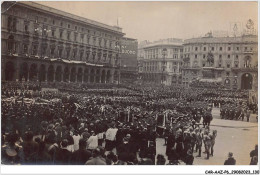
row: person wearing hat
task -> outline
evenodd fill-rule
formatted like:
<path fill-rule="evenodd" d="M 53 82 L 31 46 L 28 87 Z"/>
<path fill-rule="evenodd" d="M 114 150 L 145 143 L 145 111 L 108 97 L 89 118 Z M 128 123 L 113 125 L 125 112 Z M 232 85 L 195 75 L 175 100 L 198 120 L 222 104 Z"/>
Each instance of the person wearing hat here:
<path fill-rule="evenodd" d="M 225 160 L 224 165 L 236 165 L 236 161 L 233 157 L 233 154 L 234 153 L 230 152 L 228 154 L 228 158 L 229 159 Z"/>
<path fill-rule="evenodd" d="M 255 149 L 250 152 L 250 154 L 251 160 L 250 165 L 253 165 L 258 157 L 258 146 L 256 143 L 255 148 Z"/>

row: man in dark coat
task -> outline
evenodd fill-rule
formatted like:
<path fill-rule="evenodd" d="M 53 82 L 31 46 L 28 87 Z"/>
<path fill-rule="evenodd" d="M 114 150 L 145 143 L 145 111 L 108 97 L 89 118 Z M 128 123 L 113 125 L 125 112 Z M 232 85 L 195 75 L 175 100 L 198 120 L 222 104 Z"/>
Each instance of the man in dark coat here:
<path fill-rule="evenodd" d="M 39 148 L 39 144 L 37 142 L 33 141 L 33 133 L 30 131 L 26 131 L 25 134 L 23 145 L 24 160 L 25 162 L 23 163 L 28 164 L 35 164 L 34 160 L 37 155 Z"/>
<path fill-rule="evenodd" d="M 70 165 L 71 163 L 71 158 L 72 154 L 71 152 L 67 150 L 68 142 L 68 140 L 67 139 L 63 139 L 61 143 L 61 147 L 59 148 L 58 149 L 56 153 L 56 164 L 61 165 Z"/>
<path fill-rule="evenodd" d="M 255 145 L 255 149 L 250 152 L 251 161 L 250 164 L 251 166 L 253 161 L 254 162 L 253 158 L 256 157 L 258 157 L 258 145 Z"/>
<path fill-rule="evenodd" d="M 236 161 L 233 157 L 233 153 L 231 152 L 229 152 L 228 157 L 228 158 L 229 159 L 225 160 L 224 165 L 236 165 Z"/>
<path fill-rule="evenodd" d="M 86 149 L 86 141 L 82 139 L 80 139 L 79 142 L 79 150 L 78 150 L 74 152 L 73 151 L 72 158 L 72 164 L 77 165 L 84 165 L 89 159 L 92 155 L 92 153 Z"/>

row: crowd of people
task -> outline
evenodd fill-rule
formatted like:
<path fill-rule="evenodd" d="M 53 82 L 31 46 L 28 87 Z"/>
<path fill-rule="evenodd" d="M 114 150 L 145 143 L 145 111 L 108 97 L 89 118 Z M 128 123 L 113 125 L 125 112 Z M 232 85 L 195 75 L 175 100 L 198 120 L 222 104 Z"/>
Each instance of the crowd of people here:
<path fill-rule="evenodd" d="M 210 129 L 212 105 L 224 107 L 231 100 L 230 96 L 236 96 L 233 100 L 243 101 L 245 93 L 241 92 L 228 92 L 219 90 L 187 89 L 180 87 L 142 86 L 130 86 L 120 89 L 88 89 L 84 91 L 61 90 L 57 91 L 40 91 L 14 85 L 2 84 L 2 108 L 1 112 L 2 120 L 2 164 L 24 164 L 29 165 L 33 164 L 56 165 L 158 165 L 170 164 L 175 165 L 182 163 L 192 166 L 194 159 L 193 153 L 197 152 L 196 158 L 203 156 L 202 151 L 204 151 L 206 160 L 214 155 L 214 146 L 218 131 Z M 160 154 L 156 156 L 156 140 L 159 137 L 165 138 L 166 156 Z"/>

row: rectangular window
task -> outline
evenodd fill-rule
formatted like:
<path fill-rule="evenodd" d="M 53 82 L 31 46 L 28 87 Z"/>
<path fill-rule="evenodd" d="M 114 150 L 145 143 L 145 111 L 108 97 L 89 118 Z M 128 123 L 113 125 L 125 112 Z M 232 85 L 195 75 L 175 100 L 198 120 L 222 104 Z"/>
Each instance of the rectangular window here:
<path fill-rule="evenodd" d="M 80 54 L 80 61 L 82 61 L 83 57 L 83 53 L 85 52 L 81 51 Z"/>
<path fill-rule="evenodd" d="M 68 28 L 70 28 L 70 24 L 68 24 Z"/>
<path fill-rule="evenodd" d="M 74 41 L 77 41 L 77 33 L 75 33 L 74 37 Z"/>
<path fill-rule="evenodd" d="M 25 44 L 23 46 L 23 53 L 26 54 L 28 53 L 28 46 L 29 45 Z"/>
<path fill-rule="evenodd" d="M 63 31 L 61 29 L 60 33 L 60 37 L 62 40 L 63 35 Z"/>
<path fill-rule="evenodd" d="M 99 46 L 101 46 L 101 41 L 103 40 L 99 39 Z"/>
<path fill-rule="evenodd" d="M 199 50 L 198 49 L 198 47 L 195 47 L 195 51 Z"/>
<path fill-rule="evenodd" d="M 84 34 L 81 34 L 81 42 L 83 42 L 84 38 Z"/>
<path fill-rule="evenodd" d="M 74 48 L 73 55 L 74 60 L 75 59 L 77 50 L 75 49 Z"/>
<path fill-rule="evenodd" d="M 228 55 L 229 60 L 230 59 L 230 55 Z"/>
<path fill-rule="evenodd" d="M 219 50 L 222 51 L 222 47 L 221 46 Z"/>
<path fill-rule="evenodd" d="M 219 55 L 219 58 L 222 58 L 222 55 Z"/>
<path fill-rule="evenodd" d="M 33 48 L 33 52 L 32 53 L 33 55 L 37 55 L 37 50 L 38 46 L 36 45 L 34 45 Z"/>
<path fill-rule="evenodd" d="M 203 53 L 203 59 L 207 58 L 206 57 L 205 53 L 204 55 Z"/>
<path fill-rule="evenodd" d="M 238 59 L 238 55 L 236 55 L 237 60 Z"/>
<path fill-rule="evenodd" d="M 51 54 L 50 52 L 51 56 L 54 56 L 55 48 L 56 47 L 52 47 L 51 50 Z"/>
<path fill-rule="evenodd" d="M 67 49 L 67 59 L 69 59 L 70 55 L 70 49 Z"/>
<path fill-rule="evenodd" d="M 90 36 L 88 36 L 87 38 L 87 42 L 89 45 L 90 40 Z"/>
<path fill-rule="evenodd" d="M 239 51 L 239 47 L 237 47 L 237 51 Z"/>
<path fill-rule="evenodd" d="M 226 72 L 226 75 L 229 76 L 231 74 L 228 72 Z"/>
<path fill-rule="evenodd" d="M 67 32 L 67 40 L 70 40 L 70 32 Z"/>
<path fill-rule="evenodd" d="M 47 48 L 47 45 L 43 45 L 42 48 L 42 56 L 45 56 Z"/>
<path fill-rule="evenodd" d="M 55 31 L 56 30 L 52 29 L 52 37 L 56 36 L 55 35 Z"/>
<path fill-rule="evenodd" d="M 195 60 L 197 57 L 197 55 L 195 55 Z"/>
<path fill-rule="evenodd" d="M 223 64 L 219 64 L 219 67 L 223 66 L 221 65 Z"/>
<path fill-rule="evenodd" d="M 27 34 L 29 32 L 28 29 L 28 24 L 25 24 L 24 26 L 24 30 Z"/>
<path fill-rule="evenodd" d="M 227 68 L 230 68 L 230 64 L 227 64 Z"/>
<path fill-rule="evenodd" d="M 62 58 L 62 53 L 63 49 L 61 47 L 59 50 L 59 58 Z"/>
<path fill-rule="evenodd" d="M 214 47 L 212 47 L 211 50 L 214 51 Z"/>
<path fill-rule="evenodd" d="M 231 49 L 231 47 L 228 47 L 228 51 L 232 50 Z"/>
<path fill-rule="evenodd" d="M 245 51 L 247 51 L 247 47 L 245 47 Z"/>
<path fill-rule="evenodd" d="M 204 51 L 206 51 L 206 47 L 204 47 Z"/>

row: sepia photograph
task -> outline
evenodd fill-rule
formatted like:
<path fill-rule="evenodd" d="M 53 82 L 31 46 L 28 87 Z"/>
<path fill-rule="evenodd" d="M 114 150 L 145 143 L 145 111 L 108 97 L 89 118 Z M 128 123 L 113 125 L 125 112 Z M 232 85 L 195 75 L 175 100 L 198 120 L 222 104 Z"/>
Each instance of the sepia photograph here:
<path fill-rule="evenodd" d="M 59 165 L 124 165 L 152 165 L 145 168 L 161 165 L 178 169 L 179 165 L 192 167 L 218 165 L 252 165 L 256 170 L 231 171 L 238 174 L 259 174 L 258 157 L 258 1 L 252 1 L 164 1 L 1 1 L 1 165 L 5 167 L 24 167 L 24 165 L 48 165 L 52 167 Z M 215 174 L 209 167 L 204 174 Z"/>

